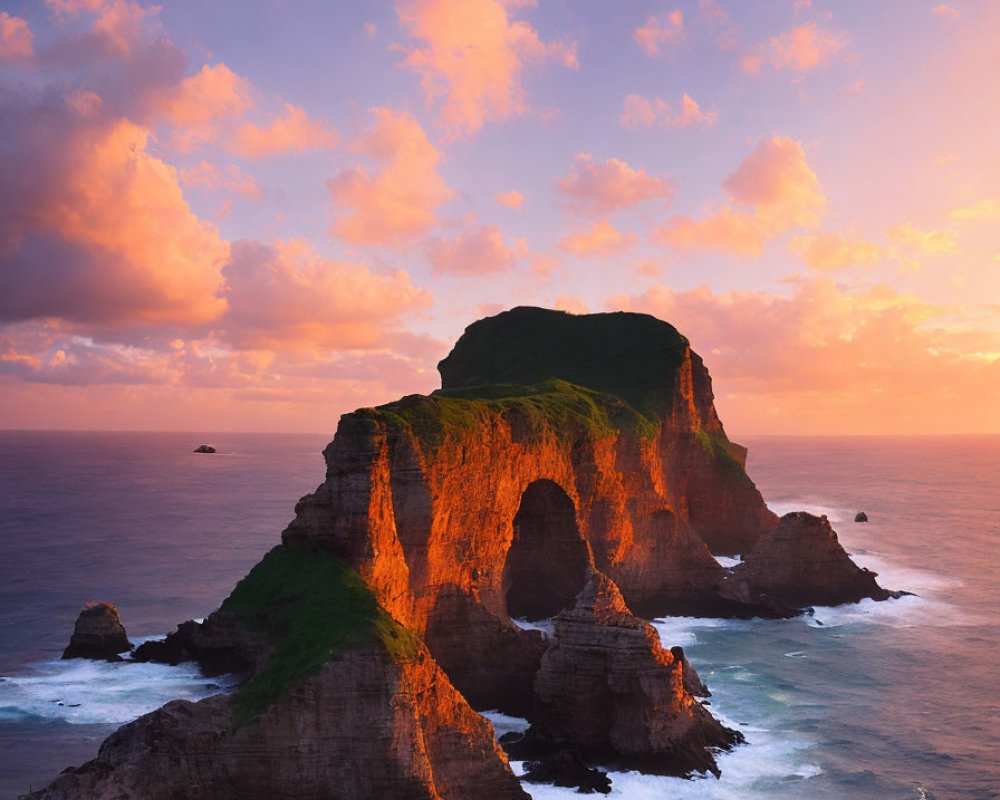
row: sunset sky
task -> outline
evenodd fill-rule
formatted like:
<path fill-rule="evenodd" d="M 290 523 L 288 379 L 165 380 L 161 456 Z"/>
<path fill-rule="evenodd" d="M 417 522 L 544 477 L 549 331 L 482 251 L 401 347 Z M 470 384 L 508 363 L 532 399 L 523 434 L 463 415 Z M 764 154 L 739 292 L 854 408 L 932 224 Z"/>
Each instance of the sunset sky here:
<path fill-rule="evenodd" d="M 436 364 L 470 321 L 520 304 L 577 311 L 648 311 L 680 328 L 712 372 L 720 414 L 731 435 L 1000 432 L 1000 2 L 893 0 L 405 0 L 349 3 L 314 0 L 7 0 L 0 25 L 0 427 L 333 432 L 340 413 L 438 387 Z"/>

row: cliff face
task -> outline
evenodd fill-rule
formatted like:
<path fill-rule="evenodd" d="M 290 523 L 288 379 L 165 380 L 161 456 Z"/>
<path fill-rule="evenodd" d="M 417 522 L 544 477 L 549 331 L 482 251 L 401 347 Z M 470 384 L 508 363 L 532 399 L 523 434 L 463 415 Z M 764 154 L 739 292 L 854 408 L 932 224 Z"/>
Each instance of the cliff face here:
<path fill-rule="evenodd" d="M 712 404 L 710 381 L 701 361 L 672 326 L 642 315 L 595 315 L 580 317 L 534 309 L 519 309 L 472 325 L 440 367 L 446 388 L 428 397 L 413 396 L 389 405 L 345 415 L 326 454 L 328 480 L 300 503 L 283 539 L 332 550 L 358 571 L 393 617 L 424 636 L 433 653 L 458 686 L 475 703 L 523 713 L 541 650 L 537 637 L 513 627 L 511 617 L 532 616 L 531 602 L 540 602 L 537 616 L 552 616 L 573 603 L 587 569 L 602 571 L 619 587 L 630 607 L 646 615 L 693 610 L 716 599 L 721 570 L 704 542 L 706 536 L 725 550 L 742 549 L 776 522 L 741 466 L 742 449 L 728 442 Z M 533 386 L 501 382 L 509 379 L 532 380 L 541 374 L 549 378 Z M 640 327 L 639 341 L 615 339 L 616 329 L 634 336 L 633 325 Z M 544 588 L 549 598 L 522 600 L 526 586 L 529 596 Z M 591 322 L 599 335 L 580 343 Z M 525 325 L 542 339 L 525 341 Z M 567 384 L 559 373 L 586 385 Z M 631 344 L 626 360 L 617 349 Z M 462 385 L 489 380 L 490 386 Z"/>
<path fill-rule="evenodd" d="M 490 724 L 471 709 L 423 647 L 402 658 L 375 644 L 354 649 L 325 664 L 281 701 L 246 721 L 231 697 L 218 696 L 196 703 L 176 701 L 121 728 L 104 743 L 96 760 L 58 778 L 46 789 L 28 796 L 32 800 L 141 798 L 145 800 L 240 800 L 255 797 L 277 800 L 368 800 L 375 797 L 405 800 L 463 800 L 474 797 L 527 798 L 495 741 Z"/>

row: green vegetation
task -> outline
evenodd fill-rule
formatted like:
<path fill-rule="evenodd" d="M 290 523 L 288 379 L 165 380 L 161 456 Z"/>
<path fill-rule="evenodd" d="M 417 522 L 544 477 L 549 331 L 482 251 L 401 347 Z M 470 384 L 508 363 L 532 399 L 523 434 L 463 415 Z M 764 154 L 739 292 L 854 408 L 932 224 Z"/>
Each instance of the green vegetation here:
<path fill-rule="evenodd" d="M 620 398 L 646 417 L 654 420 L 669 411 L 677 370 L 683 363 L 689 342 L 672 326 L 649 315 L 622 312 L 576 316 L 559 311 L 521 307 L 478 321 L 468 327 L 451 352 L 438 366 L 444 390 L 508 383 L 535 385 L 554 378 Z"/>
<path fill-rule="evenodd" d="M 547 428 L 571 435 L 587 435 L 597 438 L 627 432 L 647 437 L 655 435 L 656 425 L 619 398 L 556 379 L 550 379 L 536 385 L 501 384 L 440 390 L 429 396 L 410 396 L 396 402 L 373 409 L 362 409 L 356 414 L 383 419 L 391 425 L 409 427 L 421 442 L 430 447 L 437 447 L 450 436 L 459 436 L 478 427 L 487 415 L 498 413 L 527 427 L 535 435 Z"/>
<path fill-rule="evenodd" d="M 749 480 L 743 467 L 729 451 L 724 440 L 725 436 L 720 432 L 710 434 L 703 430 L 699 430 L 695 435 L 703 451 L 707 454 L 714 457 L 725 470 L 739 477 Z"/>
<path fill-rule="evenodd" d="M 220 609 L 237 614 L 250 631 L 265 633 L 275 650 L 265 667 L 236 694 L 235 701 L 238 723 L 244 722 L 267 708 L 320 669 L 324 663 L 353 648 L 380 641 L 393 656 L 402 659 L 415 654 L 420 639 L 394 621 L 377 603 L 370 590 L 358 574 L 332 554 L 297 545 L 284 544 L 272 549 L 235 588 Z"/>

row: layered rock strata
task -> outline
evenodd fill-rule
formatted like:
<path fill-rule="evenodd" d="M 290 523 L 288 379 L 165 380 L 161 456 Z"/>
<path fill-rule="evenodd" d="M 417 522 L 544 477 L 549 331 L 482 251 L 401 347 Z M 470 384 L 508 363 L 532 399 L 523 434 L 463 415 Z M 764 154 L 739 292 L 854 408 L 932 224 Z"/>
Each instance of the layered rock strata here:
<path fill-rule="evenodd" d="M 133 646 L 128 640 L 126 631 L 120 620 L 119 614 L 115 606 L 107 602 L 86 604 L 78 617 L 69 643 L 62 655 L 62 659 L 85 658 L 101 660 L 120 660 L 119 654 L 132 650 Z"/>

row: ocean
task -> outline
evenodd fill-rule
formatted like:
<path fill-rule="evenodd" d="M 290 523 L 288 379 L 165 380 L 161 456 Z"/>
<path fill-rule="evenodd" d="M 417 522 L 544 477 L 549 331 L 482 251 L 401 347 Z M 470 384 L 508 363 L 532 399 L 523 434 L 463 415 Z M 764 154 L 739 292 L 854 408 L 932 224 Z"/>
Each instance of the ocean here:
<path fill-rule="evenodd" d="M 807 796 L 816 800 L 993 800 L 1000 794 L 1000 437 L 818 438 L 751 438 L 748 471 L 776 512 L 804 509 L 827 515 L 857 562 L 879 572 L 882 586 L 916 593 L 899 600 L 817 609 L 814 616 L 780 621 L 673 618 L 654 621 L 666 646 L 681 644 L 713 693 L 711 711 L 744 733 L 749 743 L 719 757 L 722 778 L 675 779 L 614 772 L 612 797 L 771 800 Z M 117 605 L 132 642 L 167 633 L 178 621 L 206 616 L 280 535 L 299 499 L 323 479 L 322 451 L 330 435 L 31 432 L 0 432 L 0 798 L 12 798 L 93 757 L 101 741 L 119 725 L 176 697 L 195 699 L 228 689 L 225 679 L 206 679 L 190 668 L 58 660 L 84 601 L 109 600 Z M 570 798 L 574 791 L 529 784 L 534 798 Z M 522 723 L 496 714 L 489 716 L 500 731 Z M 219 448 L 215 456 L 191 453 L 203 441 Z M 857 511 L 866 511 L 869 523 L 852 522 Z"/>

